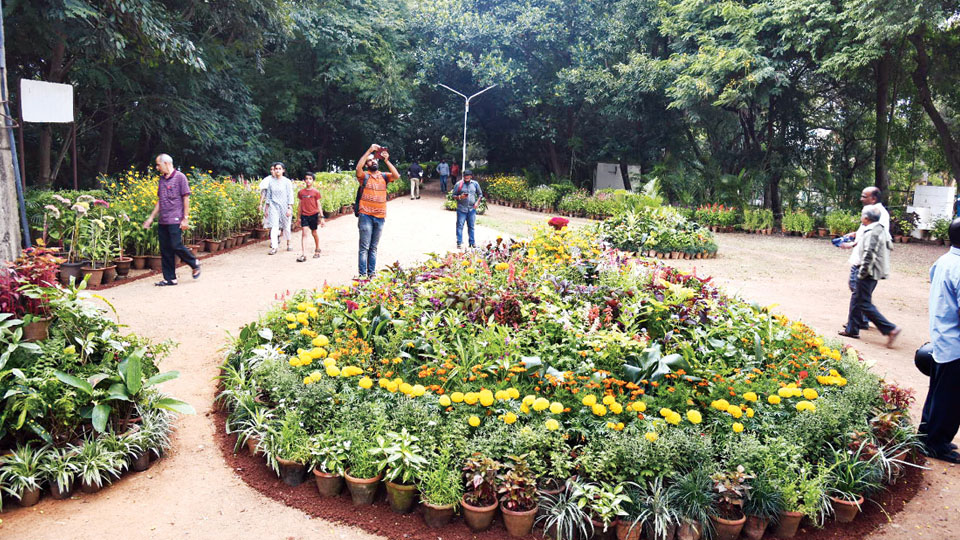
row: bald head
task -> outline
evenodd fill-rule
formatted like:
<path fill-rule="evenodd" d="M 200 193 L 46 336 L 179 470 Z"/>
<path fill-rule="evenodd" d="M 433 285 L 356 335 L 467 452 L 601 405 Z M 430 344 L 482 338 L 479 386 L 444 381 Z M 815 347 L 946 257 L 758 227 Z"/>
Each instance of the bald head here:
<path fill-rule="evenodd" d="M 167 154 L 161 154 L 156 157 L 155 163 L 157 169 L 162 175 L 166 176 L 172 173 L 174 169 L 173 160 L 171 156 Z"/>
<path fill-rule="evenodd" d="M 860 199 L 863 204 L 868 205 L 879 203 L 882 193 L 880 189 L 874 186 L 870 186 L 862 190 Z"/>

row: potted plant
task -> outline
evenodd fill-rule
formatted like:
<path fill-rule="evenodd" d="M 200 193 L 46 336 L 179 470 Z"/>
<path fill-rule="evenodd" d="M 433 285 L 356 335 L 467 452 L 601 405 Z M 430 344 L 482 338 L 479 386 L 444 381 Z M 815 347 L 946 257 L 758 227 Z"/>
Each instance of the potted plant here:
<path fill-rule="evenodd" d="M 102 489 L 104 482 L 109 482 L 119 477 L 125 464 L 123 456 L 119 455 L 100 444 L 99 440 L 94 438 L 88 438 L 82 444 L 76 456 L 76 463 L 79 470 L 79 475 L 81 482 L 81 490 L 85 493 L 95 493 Z"/>
<path fill-rule="evenodd" d="M 743 531 L 743 537 L 748 540 L 760 540 L 764 534 L 770 522 L 776 519 L 784 509 L 784 501 L 781 492 L 766 475 L 758 475 L 751 484 L 751 488 L 743 504 L 743 510 L 747 517 Z"/>
<path fill-rule="evenodd" d="M 376 496 L 383 474 L 378 461 L 370 452 L 374 447 L 373 441 L 365 432 L 358 430 L 352 430 L 348 437 L 351 442 L 348 458 L 348 467 L 345 471 L 344 476 L 353 501 L 354 505 L 367 505 L 372 504 Z"/>
<path fill-rule="evenodd" d="M 614 485 L 604 482 L 599 483 L 579 482 L 573 482 L 572 488 L 578 500 L 578 505 L 585 511 L 592 523 L 594 530 L 595 538 L 609 538 L 615 531 L 617 519 L 628 515 L 624 506 L 632 501 L 627 494 L 625 485 L 621 484 Z"/>
<path fill-rule="evenodd" d="M 40 469 L 43 479 L 50 487 L 51 496 L 55 499 L 60 500 L 68 498 L 74 486 L 74 481 L 79 470 L 76 461 L 76 450 L 71 447 L 59 447 L 51 446 L 41 457 Z"/>
<path fill-rule="evenodd" d="M 0 457 L 0 483 L 7 491 L 18 499 L 21 506 L 26 507 L 35 505 L 39 500 L 41 494 L 43 478 L 42 472 L 43 454 L 47 451 L 46 447 L 35 450 L 31 443 L 16 447 L 13 452 Z"/>
<path fill-rule="evenodd" d="M 350 448 L 351 440 L 337 436 L 333 431 L 311 437 L 310 452 L 310 462 L 319 494 L 325 497 L 334 497 L 340 494 L 344 485 L 343 473 L 344 473 Z"/>
<path fill-rule="evenodd" d="M 673 539 L 680 522 L 677 503 L 676 491 L 664 486 L 663 477 L 657 476 L 652 481 L 640 486 L 631 495 L 631 500 L 625 504 L 628 520 L 618 520 L 617 529 L 617 536 L 619 540 L 640 540 L 641 525 L 644 536 L 647 540 L 668 540 Z"/>
<path fill-rule="evenodd" d="M 543 525 L 544 537 L 553 540 L 565 540 L 577 538 L 590 538 L 594 533 L 594 528 L 592 522 L 578 503 L 579 499 L 571 489 L 563 489 L 555 493 L 549 493 L 541 492 L 539 502 L 540 509 L 536 522 Z"/>
<path fill-rule="evenodd" d="M 565 446 L 557 449 L 551 449 L 544 468 L 544 473 L 538 480 L 538 492 L 542 494 L 549 494 L 554 495 L 564 490 L 566 481 L 570 476 L 574 467 L 573 459 L 569 451 Z"/>
<path fill-rule="evenodd" d="M 456 507 L 463 494 L 463 487 L 459 478 L 459 471 L 454 467 L 450 447 L 445 445 L 429 464 L 420 476 L 418 483 L 423 510 L 423 519 L 428 527 L 441 527 L 450 522 L 453 517 Z"/>
<path fill-rule="evenodd" d="M 135 454 L 131 467 L 134 471 L 146 471 L 152 463 L 151 457 L 159 457 L 170 444 L 170 415 L 166 411 L 158 410 L 140 411 L 141 422 L 135 434 L 140 451 Z"/>
<path fill-rule="evenodd" d="M 743 512 L 742 507 L 743 500 L 749 491 L 748 481 L 754 477 L 745 473 L 745 469 L 741 464 L 733 471 L 720 471 L 712 475 L 713 489 L 717 496 L 716 504 L 714 508 L 716 513 L 710 516 L 716 533 L 714 537 L 718 540 L 735 540 L 740 534 L 746 520 L 746 516 Z"/>
<path fill-rule="evenodd" d="M 680 524 L 677 531 L 677 540 L 698 540 L 705 531 L 711 524 L 710 516 L 716 503 L 716 496 L 712 489 L 712 481 L 707 471 L 701 468 L 696 468 L 676 478 L 672 488 L 674 492 L 675 505 L 680 519 Z"/>
<path fill-rule="evenodd" d="M 863 500 L 863 495 L 872 493 L 882 488 L 882 473 L 877 461 L 877 454 L 868 452 L 870 440 L 863 440 L 853 449 L 842 447 L 834 450 L 832 456 L 833 462 L 831 466 L 827 485 L 837 522 L 847 523 L 853 520 L 859 512 Z"/>
<path fill-rule="evenodd" d="M 418 444 L 419 438 L 409 433 L 405 427 L 399 432 L 389 431 L 385 434 L 377 437 L 375 447 L 371 449 L 371 455 L 380 458 L 378 468 L 385 471 L 387 497 L 392 510 L 397 513 L 408 513 L 413 509 L 416 502 L 416 480 L 423 468 L 428 462 Z"/>
<path fill-rule="evenodd" d="M 230 423 L 229 432 L 237 433 L 237 438 L 234 451 L 236 453 L 241 447 L 245 445 L 251 455 L 256 455 L 260 450 L 260 444 L 267 433 L 270 424 L 275 417 L 269 408 L 260 406 L 254 406 L 249 409 L 244 407 L 243 410 L 248 413 L 241 419 Z"/>
<path fill-rule="evenodd" d="M 268 466 L 278 474 L 284 483 L 292 487 L 300 485 L 305 480 L 306 466 L 309 456 L 309 435 L 302 425 L 300 414 L 294 411 L 289 411 L 279 423 L 270 425 L 263 443 Z"/>
<path fill-rule="evenodd" d="M 54 250 L 41 246 L 25 249 L 17 259 L 8 264 L 9 269 L 5 278 L 11 280 L 3 288 L 17 289 L 18 294 L 18 301 L 4 308 L 18 316 L 22 316 L 24 322 L 23 335 L 25 341 L 41 341 L 47 338 L 49 327 L 53 319 L 49 300 L 59 293 L 56 284 L 56 270 L 62 259 L 55 257 Z"/>
<path fill-rule="evenodd" d="M 124 249 L 125 243 L 127 240 L 127 232 L 131 227 L 130 217 L 124 212 L 119 212 L 115 221 L 117 241 L 117 256 L 114 260 L 116 267 L 116 274 L 120 277 L 126 277 L 129 273 L 133 259 L 124 255 Z"/>
<path fill-rule="evenodd" d="M 493 459 L 485 457 L 480 454 L 474 454 L 466 459 L 462 469 L 464 484 L 464 494 L 461 501 L 464 518 L 469 528 L 475 532 L 480 532 L 489 528 L 492 523 L 498 505 L 496 485 L 497 474 L 501 465 Z"/>
<path fill-rule="evenodd" d="M 823 468 L 817 475 L 805 468 L 792 464 L 774 471 L 777 487 L 781 491 L 783 499 L 783 510 L 780 514 L 774 534 L 781 538 L 791 538 L 795 536 L 802 518 L 806 516 L 817 526 L 822 526 L 827 514 L 832 511 L 829 497 L 826 494 L 826 476 L 829 469 Z"/>
<path fill-rule="evenodd" d="M 537 479 L 530 469 L 526 461 L 527 455 L 509 456 L 510 463 L 506 465 L 505 471 L 497 476 L 500 505 L 505 525 L 509 534 L 515 537 L 522 537 L 528 535 L 532 529 L 538 508 L 536 487 Z"/>
<path fill-rule="evenodd" d="M 943 245 L 949 242 L 949 227 L 951 220 L 941 217 L 936 219 L 933 223 L 931 231 L 931 236 L 937 240 L 940 245 Z"/>

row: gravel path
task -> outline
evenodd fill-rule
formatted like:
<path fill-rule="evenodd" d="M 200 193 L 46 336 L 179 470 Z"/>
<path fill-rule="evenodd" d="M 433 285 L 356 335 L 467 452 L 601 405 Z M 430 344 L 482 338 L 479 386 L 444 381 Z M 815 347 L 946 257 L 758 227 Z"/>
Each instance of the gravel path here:
<path fill-rule="evenodd" d="M 145 473 L 130 474 L 98 494 L 78 496 L 68 501 L 45 500 L 29 509 L 7 508 L 0 526 L 0 539 L 100 539 L 121 536 L 131 539 L 227 538 L 241 533 L 248 538 L 287 539 L 311 538 L 376 539 L 363 531 L 318 520 L 258 494 L 224 463 L 212 439 L 217 426 L 210 411 L 215 378 L 226 336 L 265 312 L 280 293 L 348 281 L 356 272 L 356 222 L 349 215 L 332 221 L 320 231 L 323 257 L 296 264 L 296 252 L 267 256 L 264 242 L 204 261 L 203 279 L 193 282 L 182 268 L 180 287 L 156 288 L 146 279 L 101 292 L 116 307 L 121 323 L 156 340 L 171 339 L 180 344 L 160 368 L 179 370 L 182 377 L 165 385 L 167 391 L 194 404 L 199 414 L 181 419 L 172 453 Z M 822 241 L 739 235 L 720 235 L 721 256 L 715 260 L 671 261 L 678 266 L 716 277 L 729 291 L 762 304 L 778 304 L 777 310 L 808 323 L 827 336 L 833 335 L 845 316 L 848 299 L 844 254 Z M 916 389 L 921 402 L 925 395 L 926 381 L 912 366 L 912 351 L 926 339 L 926 269 L 944 249 L 913 245 L 899 247 L 894 256 L 896 276 L 880 285 L 875 298 L 883 314 L 906 329 L 896 350 L 887 350 L 874 330 L 854 344 L 889 378 Z M 454 249 L 454 213 L 442 210 L 437 182 L 426 185 L 424 198 L 413 202 L 404 196 L 389 203 L 387 222 L 380 245 L 379 266 L 398 261 L 405 265 L 424 258 L 423 254 Z M 957 469 L 935 462 L 921 492 L 896 519 L 869 538 L 945 539 L 958 537 Z M 533 223 L 542 223 L 550 216 L 495 206 L 478 222 L 477 241 L 480 245 L 501 234 L 489 227 L 496 223 L 504 236 L 525 234 Z"/>

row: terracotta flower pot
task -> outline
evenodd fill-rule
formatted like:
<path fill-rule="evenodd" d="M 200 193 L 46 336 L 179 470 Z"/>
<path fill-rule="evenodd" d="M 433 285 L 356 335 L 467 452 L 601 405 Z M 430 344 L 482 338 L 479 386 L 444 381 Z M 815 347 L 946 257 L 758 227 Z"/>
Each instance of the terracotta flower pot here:
<path fill-rule="evenodd" d="M 152 255 L 147 257 L 147 265 L 150 270 L 155 271 L 162 271 L 162 257 L 158 255 Z"/>
<path fill-rule="evenodd" d="M 68 286 L 70 282 L 70 278 L 73 277 L 74 281 L 77 282 L 81 279 L 81 267 L 85 264 L 81 262 L 68 263 L 66 262 L 61 264 L 60 269 L 60 281 L 64 286 Z"/>
<path fill-rule="evenodd" d="M 133 260 L 132 265 L 133 269 L 138 270 L 142 270 L 146 268 L 146 261 L 147 257 L 142 255 L 136 255 L 132 257 Z"/>
<path fill-rule="evenodd" d="M 447 525 L 453 518 L 455 511 L 455 505 L 433 505 L 424 501 L 422 502 L 423 512 L 423 518 L 425 523 L 428 527 L 437 528 Z"/>
<path fill-rule="evenodd" d="M 736 540 L 740 534 L 746 521 L 746 517 L 744 514 L 741 518 L 734 520 L 729 520 L 716 516 L 711 516 L 715 531 L 714 540 Z"/>
<path fill-rule="evenodd" d="M 102 284 L 107 284 L 111 283 L 116 279 L 117 273 L 117 267 L 115 264 L 107 266 L 103 269 L 103 275 Z"/>
<path fill-rule="evenodd" d="M 617 540 L 640 540 L 643 532 L 643 528 L 641 524 L 626 520 L 621 520 L 617 522 L 616 529 L 616 534 Z"/>
<path fill-rule="evenodd" d="M 354 505 L 368 505 L 373 503 L 379 487 L 379 483 L 383 476 L 382 473 L 372 478 L 356 478 L 351 476 L 348 470 L 344 476 Z"/>
<path fill-rule="evenodd" d="M 99 286 L 103 280 L 103 276 L 104 268 L 96 268 L 88 266 L 85 266 L 81 268 L 82 275 L 88 280 L 88 286 Z"/>
<path fill-rule="evenodd" d="M 803 516 L 803 514 L 799 512 L 781 512 L 778 525 L 774 532 L 774 536 L 782 538 L 791 538 L 795 536 Z"/>
<path fill-rule="evenodd" d="M 324 472 L 314 469 L 313 472 L 315 480 L 320 496 L 325 497 L 336 497 L 341 493 L 344 485 L 344 480 L 342 476 L 337 474 Z"/>
<path fill-rule="evenodd" d="M 19 504 L 22 507 L 29 507 L 37 504 L 40 498 L 41 492 L 41 488 L 34 488 L 30 489 L 24 490 L 22 494 L 20 495 Z"/>
<path fill-rule="evenodd" d="M 50 484 L 50 494 L 53 499 L 58 500 L 63 500 L 69 498 L 73 490 L 61 491 L 57 483 L 52 481 Z"/>
<path fill-rule="evenodd" d="M 747 540 L 760 540 L 763 536 L 766 530 L 770 520 L 767 518 L 761 518 L 757 516 L 749 515 L 743 529 L 743 538 Z"/>
<path fill-rule="evenodd" d="M 222 242 L 209 239 L 204 240 L 205 247 L 205 251 L 213 253 L 219 250 Z"/>
<path fill-rule="evenodd" d="M 538 506 L 526 511 L 513 511 L 506 508 L 501 505 L 504 523 L 509 535 L 515 537 L 523 537 L 528 535 L 532 530 L 537 511 L 538 511 Z"/>
<path fill-rule="evenodd" d="M 688 522 L 686 521 L 678 527 L 676 538 L 678 540 L 700 540 L 702 533 L 702 525 L 698 522 Z"/>
<path fill-rule="evenodd" d="M 618 522 L 612 522 L 604 531 L 604 526 L 602 521 L 595 520 L 591 518 L 590 520 L 593 526 L 593 535 L 590 537 L 594 540 L 615 540 L 617 532 L 616 527 Z"/>
<path fill-rule="evenodd" d="M 292 487 L 298 486 L 305 480 L 306 466 L 307 465 L 293 461 L 280 458 L 277 458 L 277 462 L 279 466 L 281 480 L 286 484 Z"/>
<path fill-rule="evenodd" d="M 116 266 L 116 272 L 117 276 L 121 277 L 126 277 L 131 269 L 131 265 L 133 260 L 131 257 L 118 257 L 113 260 Z"/>
<path fill-rule="evenodd" d="M 102 489 L 102 485 L 99 486 L 94 484 L 90 484 L 82 480 L 80 486 L 83 493 L 89 494 L 93 494 L 98 492 Z"/>
<path fill-rule="evenodd" d="M 469 504 L 465 501 L 461 499 L 461 504 L 464 520 L 470 529 L 475 532 L 480 532 L 488 529 L 491 525 L 498 507 L 497 502 L 485 507 L 476 507 Z"/>
<path fill-rule="evenodd" d="M 140 472 L 145 471 L 150 468 L 151 463 L 150 458 L 150 452 L 146 450 L 136 456 L 138 457 L 132 462 L 132 470 Z"/>
<path fill-rule="evenodd" d="M 857 501 L 853 502 L 831 496 L 831 502 L 834 510 L 836 522 L 844 523 L 852 522 L 860 511 L 860 506 L 864 500 L 861 495 Z"/>
<path fill-rule="evenodd" d="M 386 486 L 387 498 L 392 511 L 396 513 L 405 514 L 410 512 L 414 509 L 417 499 L 417 493 L 415 484 L 402 484 L 386 481 Z"/>
<path fill-rule="evenodd" d="M 23 327 L 23 337 L 24 341 L 32 342 L 45 340 L 48 336 L 49 327 L 53 317 L 44 317 L 28 324 Z"/>
<path fill-rule="evenodd" d="M 245 443 L 250 454 L 255 456 L 259 453 L 257 448 L 260 442 L 260 438 L 256 437 L 248 437 Z"/>

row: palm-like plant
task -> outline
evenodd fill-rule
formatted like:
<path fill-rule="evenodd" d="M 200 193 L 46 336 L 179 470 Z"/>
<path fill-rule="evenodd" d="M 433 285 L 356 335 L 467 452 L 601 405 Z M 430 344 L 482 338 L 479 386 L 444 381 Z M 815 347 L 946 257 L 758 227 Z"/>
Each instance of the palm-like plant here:
<path fill-rule="evenodd" d="M 69 493 L 79 469 L 76 459 L 76 455 L 73 447 L 50 447 L 42 456 L 40 467 L 42 477 L 51 486 L 55 486 L 59 492 L 64 494 Z"/>
<path fill-rule="evenodd" d="M 32 444 L 28 443 L 25 445 L 16 447 L 12 453 L 0 457 L 0 484 L 5 485 L 8 491 L 17 498 L 22 497 L 26 492 L 40 489 L 44 479 L 42 471 L 43 456 L 49 448 L 45 446 L 35 450 Z"/>
<path fill-rule="evenodd" d="M 113 451 L 100 443 L 99 439 L 87 439 L 80 447 L 76 457 L 76 462 L 79 469 L 80 478 L 88 486 L 99 488 L 103 486 L 104 482 L 109 482 L 119 477 L 126 464 L 124 456 Z"/>

